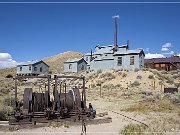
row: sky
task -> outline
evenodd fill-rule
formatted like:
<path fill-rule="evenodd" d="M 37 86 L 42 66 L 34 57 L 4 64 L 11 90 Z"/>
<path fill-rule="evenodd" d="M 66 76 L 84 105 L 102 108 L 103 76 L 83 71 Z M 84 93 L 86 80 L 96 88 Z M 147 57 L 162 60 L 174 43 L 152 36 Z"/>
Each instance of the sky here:
<path fill-rule="evenodd" d="M 0 68 L 8 67 L 12 67 L 19 63 L 34 60 L 39 60 L 51 56 L 68 51 L 75 51 L 85 53 L 90 52 L 92 48 L 93 52 L 96 45 L 112 45 L 114 42 L 114 21 L 112 16 L 119 15 L 118 24 L 118 45 L 126 44 L 127 40 L 130 40 L 130 49 L 143 48 L 147 58 L 166 57 L 173 55 L 175 53 L 180 54 L 180 2 L 176 1 L 178 3 L 134 3 L 135 1 L 131 0 L 132 3 L 116 3 L 119 1 L 114 0 L 115 3 L 41 3 L 42 2 L 50 2 L 47 0 L 39 0 L 39 3 L 29 3 L 37 1 L 30 0 L 26 3 L 28 1 L 22 0 L 17 1 L 22 3 L 7 3 L 10 2 L 17 2 L 14 0 L 0 0 Z M 71 0 L 71 2 L 75 2 L 75 0 Z M 96 0 L 91 0 L 92 2 Z M 104 2 L 109 2 L 105 0 Z M 57 2 L 58 0 L 53 1 Z"/>

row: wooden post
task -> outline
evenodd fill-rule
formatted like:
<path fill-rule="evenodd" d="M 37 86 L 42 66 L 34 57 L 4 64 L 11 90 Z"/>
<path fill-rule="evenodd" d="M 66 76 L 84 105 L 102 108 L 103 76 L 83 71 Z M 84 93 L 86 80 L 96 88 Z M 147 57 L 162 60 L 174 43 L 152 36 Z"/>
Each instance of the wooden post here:
<path fill-rule="evenodd" d="M 154 80 L 154 91 L 155 89 L 155 78 Z"/>
<path fill-rule="evenodd" d="M 100 85 L 100 98 L 101 96 L 101 83 Z"/>

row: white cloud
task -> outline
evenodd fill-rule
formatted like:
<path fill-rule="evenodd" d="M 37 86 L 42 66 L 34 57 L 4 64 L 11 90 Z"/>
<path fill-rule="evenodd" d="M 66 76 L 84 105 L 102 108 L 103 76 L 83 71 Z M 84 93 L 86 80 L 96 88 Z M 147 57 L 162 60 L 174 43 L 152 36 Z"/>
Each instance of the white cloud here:
<path fill-rule="evenodd" d="M 158 58 L 163 58 L 166 57 L 162 54 L 156 54 L 158 53 L 154 54 L 148 53 L 149 54 L 145 54 L 145 59 Z"/>
<path fill-rule="evenodd" d="M 173 47 L 171 43 L 166 43 L 162 45 L 162 48 L 168 48 Z"/>
<path fill-rule="evenodd" d="M 145 51 L 148 52 L 149 50 L 149 48 L 146 48 Z"/>
<path fill-rule="evenodd" d="M 8 53 L 0 53 L 0 68 L 4 68 L 15 67 L 18 63 L 14 60 L 13 60 L 11 55 Z"/>
<path fill-rule="evenodd" d="M 170 55 L 174 54 L 174 51 L 169 51 L 171 52 L 163 53 L 164 54 L 170 54 Z"/>
<path fill-rule="evenodd" d="M 160 50 L 163 51 L 169 51 L 169 48 L 165 47 L 164 47 Z"/>
<path fill-rule="evenodd" d="M 176 55 L 180 57 L 180 54 Z"/>
<path fill-rule="evenodd" d="M 161 51 L 166 52 L 171 50 L 169 49 L 173 47 L 171 43 L 167 42 L 168 43 L 163 44 L 161 50 Z"/>

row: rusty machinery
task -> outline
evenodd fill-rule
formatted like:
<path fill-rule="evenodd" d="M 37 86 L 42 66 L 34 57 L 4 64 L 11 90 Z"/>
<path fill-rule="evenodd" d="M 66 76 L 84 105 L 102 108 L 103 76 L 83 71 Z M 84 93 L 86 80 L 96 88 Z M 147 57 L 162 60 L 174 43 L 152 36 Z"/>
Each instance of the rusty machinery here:
<path fill-rule="evenodd" d="M 53 94 L 53 98 L 51 101 L 50 98 L 51 75 L 48 75 L 44 76 L 16 76 L 15 79 L 15 94 L 14 111 L 11 115 L 11 117 L 9 121 L 9 124 L 13 124 L 22 122 L 24 123 L 41 122 L 50 120 L 54 120 L 60 118 L 66 118 L 76 116 L 80 119 L 80 116 L 86 116 L 89 118 L 94 118 L 96 113 L 90 106 L 89 109 L 86 105 L 86 100 L 85 81 L 85 77 L 69 76 L 60 76 L 54 75 Z M 39 92 L 33 92 L 32 88 L 25 88 L 24 91 L 23 98 L 23 102 L 18 101 L 17 98 L 17 81 L 20 79 L 24 79 L 26 78 L 36 78 L 47 79 L 48 81 L 47 86 L 46 84 L 45 87 L 45 91 Z M 81 79 L 83 83 L 81 93 L 79 88 L 75 86 L 75 87 L 69 90 L 67 90 L 67 85 L 66 83 L 62 81 L 58 83 L 59 80 L 64 78 L 75 79 Z M 46 90 L 46 85 L 47 87 L 48 89 Z"/>

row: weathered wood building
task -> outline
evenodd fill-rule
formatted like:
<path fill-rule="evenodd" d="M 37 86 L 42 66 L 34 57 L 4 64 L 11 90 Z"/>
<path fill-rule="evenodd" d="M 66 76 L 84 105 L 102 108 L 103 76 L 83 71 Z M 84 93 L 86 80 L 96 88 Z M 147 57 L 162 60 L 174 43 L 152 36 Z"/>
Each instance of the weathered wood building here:
<path fill-rule="evenodd" d="M 32 75 L 33 76 L 43 74 L 48 74 L 49 72 L 49 67 L 46 63 L 41 60 L 39 61 L 33 61 L 24 63 L 17 65 L 17 73 L 15 74 L 24 76 L 28 75 Z"/>
<path fill-rule="evenodd" d="M 174 57 L 163 58 L 159 58 L 147 59 L 144 60 L 145 68 L 148 68 L 160 70 L 170 71 L 180 69 L 180 57 L 176 56 L 172 56 Z"/>

